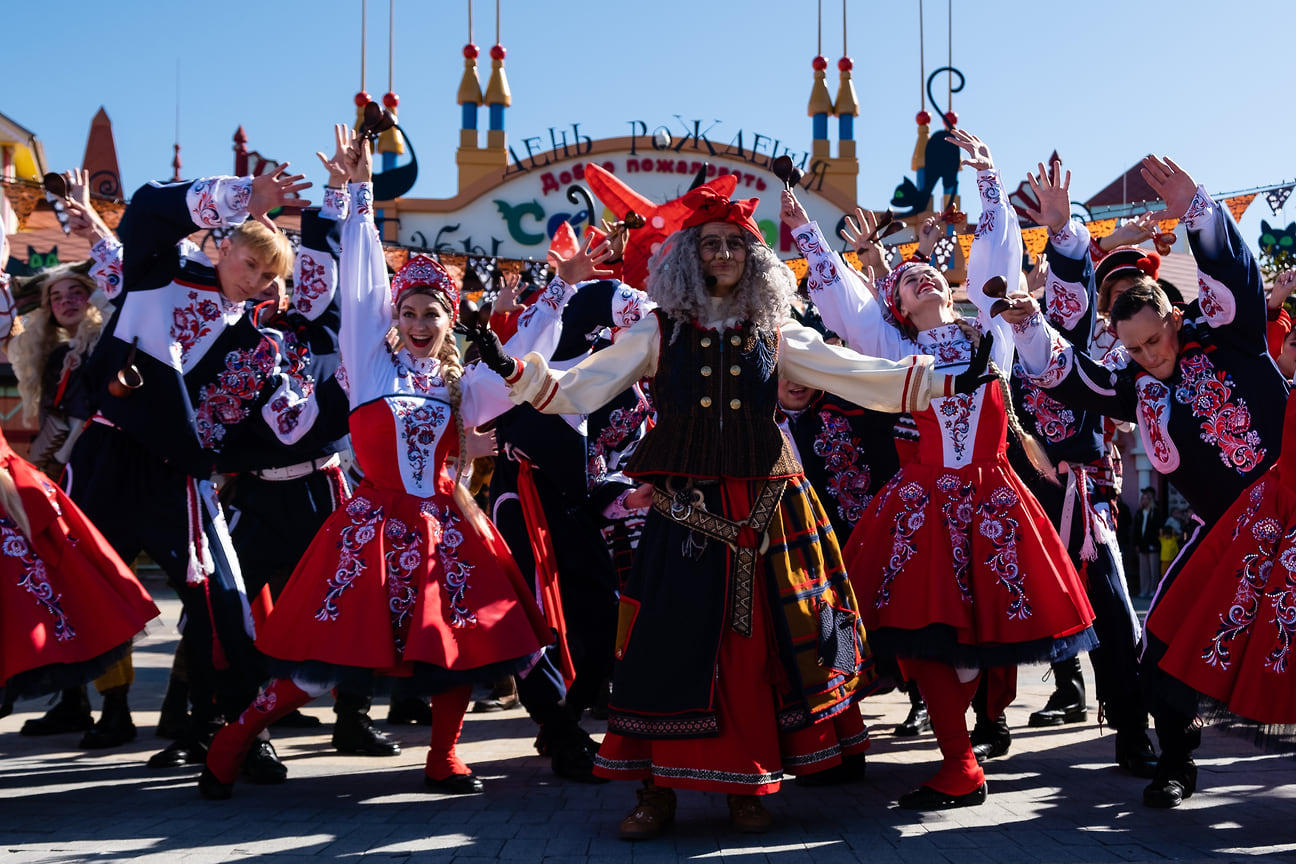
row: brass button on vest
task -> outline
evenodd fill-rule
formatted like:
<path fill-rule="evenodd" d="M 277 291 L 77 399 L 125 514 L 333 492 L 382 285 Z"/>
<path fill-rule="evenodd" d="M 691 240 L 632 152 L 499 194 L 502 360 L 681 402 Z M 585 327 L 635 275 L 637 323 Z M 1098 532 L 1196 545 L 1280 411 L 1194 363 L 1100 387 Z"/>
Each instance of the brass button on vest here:
<path fill-rule="evenodd" d="M 739 376 L 741 373 L 741 368 L 739 364 L 735 364 L 730 367 L 729 371 L 732 376 Z"/>
<path fill-rule="evenodd" d="M 700 373 L 703 377 L 707 377 L 711 376 L 712 372 L 712 368 L 708 365 L 704 365 L 699 369 Z"/>
<path fill-rule="evenodd" d="M 709 408 L 712 404 L 712 398 L 709 396 L 702 396 L 699 401 L 701 406 L 704 408 Z"/>
<path fill-rule="evenodd" d="M 736 410 L 740 409 L 742 404 L 740 399 L 735 398 L 730 401 L 729 405 L 731 409 Z"/>
<path fill-rule="evenodd" d="M 710 336 L 703 336 L 700 340 L 701 347 L 705 348 L 709 348 L 712 344 L 712 340 Z"/>
<path fill-rule="evenodd" d="M 742 345 L 742 340 L 740 336 L 736 334 L 730 336 L 730 344 L 736 347 Z"/>

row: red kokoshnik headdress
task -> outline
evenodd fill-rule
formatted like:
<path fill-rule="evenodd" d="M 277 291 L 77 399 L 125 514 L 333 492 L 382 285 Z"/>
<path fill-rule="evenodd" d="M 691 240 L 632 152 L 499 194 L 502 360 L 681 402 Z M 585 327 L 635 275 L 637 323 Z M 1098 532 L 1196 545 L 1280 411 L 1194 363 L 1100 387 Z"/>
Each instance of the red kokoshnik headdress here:
<path fill-rule="evenodd" d="M 404 295 L 413 289 L 420 288 L 429 288 L 444 295 L 447 301 L 452 322 L 457 321 L 459 305 L 459 289 L 450 275 L 440 263 L 425 255 L 415 255 L 409 259 L 392 278 L 391 285 L 394 307 L 398 308 Z"/>
<path fill-rule="evenodd" d="M 764 237 L 753 217 L 755 211 L 759 202 L 757 198 L 734 201 L 718 193 L 706 184 L 691 191 L 681 199 L 681 203 L 693 212 L 685 220 L 681 228 L 689 228 L 713 222 L 730 222 L 743 228 L 764 243 Z"/>

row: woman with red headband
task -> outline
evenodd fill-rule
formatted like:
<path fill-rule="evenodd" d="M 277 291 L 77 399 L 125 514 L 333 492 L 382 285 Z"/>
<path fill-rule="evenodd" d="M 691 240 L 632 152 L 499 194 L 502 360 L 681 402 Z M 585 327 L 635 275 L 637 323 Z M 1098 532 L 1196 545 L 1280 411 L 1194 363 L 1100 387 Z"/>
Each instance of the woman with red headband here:
<path fill-rule="evenodd" d="M 969 740 L 965 716 L 983 670 L 1010 669 L 990 678 L 987 715 L 997 719 L 1013 696 L 1016 664 L 1059 660 L 1095 646 L 1092 610 L 1063 544 L 1038 502 L 1008 464 L 1006 440 L 1008 425 L 1015 423 L 1004 379 L 998 378 L 976 392 L 934 399 L 930 408 L 914 415 L 921 432 L 917 454 L 874 499 L 843 552 L 876 649 L 899 657 L 906 677 L 918 683 L 944 760 L 940 770 L 918 789 L 900 798 L 901 808 L 928 810 L 984 803 L 988 787 Z M 992 359 L 1004 375 L 1011 369 L 1013 350 L 1010 327 L 992 312 L 993 302 L 982 289 L 996 276 L 1007 285 L 1018 285 L 1021 256 L 1020 230 L 986 145 L 959 129 L 952 139 L 970 155 L 966 164 L 977 169 L 982 210 L 968 266 L 967 295 L 982 312 L 974 324 L 957 316 L 944 274 L 923 262 L 905 262 L 876 282 L 876 298 L 867 278 L 843 265 L 792 194 L 785 192 L 783 217 L 810 265 L 809 288 L 827 323 L 855 349 L 891 358 L 930 357 L 941 371 L 960 371 L 994 333 Z"/>
<path fill-rule="evenodd" d="M 931 357 L 883 362 L 823 343 L 817 333 L 789 318 L 795 278 L 765 244 L 753 217 L 757 200 L 732 201 L 705 185 L 682 199 L 692 214 L 663 244 L 651 261 L 646 292 L 659 306 L 606 348 L 566 372 L 556 373 L 534 352 L 522 362 L 506 355 L 488 332 L 479 332 L 484 361 L 509 381 L 515 398 L 550 413 L 590 413 L 639 378 L 652 377 L 656 424 L 639 445 L 625 472 L 653 486 L 653 503 L 621 602 L 608 732 L 596 759 L 596 775 L 644 782 L 638 805 L 619 826 L 623 840 L 653 838 L 675 818 L 675 787 L 728 793 L 732 826 L 742 832 L 767 831 L 771 819 L 758 797 L 776 791 L 784 774 L 807 774 L 846 764 L 845 773 L 862 774 L 868 733 L 853 703 L 874 681 L 871 659 L 831 524 L 776 423 L 778 377 L 827 390 L 868 407 L 892 412 L 921 409 L 935 396 L 978 388 L 984 378 L 985 356 L 960 379 L 933 373 Z"/>
<path fill-rule="evenodd" d="M 465 466 L 464 430 L 510 406 L 502 391 L 492 400 L 490 386 L 474 386 L 472 371 L 465 375 L 451 329 L 457 316 L 459 288 L 438 261 L 416 255 L 387 283 L 386 264 L 374 221 L 370 150 L 363 138 L 347 150 L 351 213 L 343 224 L 338 288 L 342 299 L 340 347 L 348 384 L 353 449 L 366 477 L 350 500 L 329 518 L 280 595 L 256 642 L 278 674 L 237 721 L 224 727 L 213 740 L 199 787 L 205 798 L 227 798 L 254 736 L 276 720 L 342 681 L 366 688 L 373 674 L 411 677 L 414 690 L 432 695 L 433 721 L 424 781 L 429 787 L 448 794 L 480 793 L 483 784 L 456 755 L 455 748 L 474 681 L 488 682 L 519 670 L 551 635 L 505 544 L 451 471 L 450 462 Z M 394 318 L 402 346 L 393 353 L 385 340 Z"/>

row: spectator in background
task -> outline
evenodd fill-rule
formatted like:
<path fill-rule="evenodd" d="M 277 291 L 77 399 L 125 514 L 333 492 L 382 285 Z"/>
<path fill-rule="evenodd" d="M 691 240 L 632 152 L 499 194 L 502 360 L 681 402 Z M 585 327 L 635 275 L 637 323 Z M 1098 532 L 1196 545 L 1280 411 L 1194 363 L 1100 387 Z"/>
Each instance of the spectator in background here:
<path fill-rule="evenodd" d="M 1133 537 L 1135 550 L 1138 556 L 1139 596 L 1152 596 L 1161 575 L 1160 562 L 1160 530 L 1162 523 L 1157 512 L 1155 495 L 1152 487 L 1142 489 L 1140 500 L 1140 509 L 1133 514 Z"/>

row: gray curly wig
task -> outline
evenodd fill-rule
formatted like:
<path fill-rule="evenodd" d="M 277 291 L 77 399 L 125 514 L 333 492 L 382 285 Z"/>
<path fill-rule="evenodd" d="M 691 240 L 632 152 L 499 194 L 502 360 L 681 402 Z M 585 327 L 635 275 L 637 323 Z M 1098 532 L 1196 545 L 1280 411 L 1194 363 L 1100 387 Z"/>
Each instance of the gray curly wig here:
<path fill-rule="evenodd" d="M 648 295 L 669 316 L 681 322 L 705 321 L 713 316 L 712 307 L 703 276 L 699 247 L 700 225 L 671 234 L 650 261 L 646 289 Z M 774 330 L 790 313 L 790 300 L 797 288 L 796 277 L 769 247 L 748 232 L 743 231 L 747 246 L 745 269 L 737 285 L 720 307 L 720 317 L 734 317 L 764 330 Z"/>

